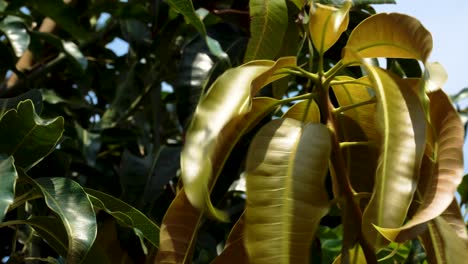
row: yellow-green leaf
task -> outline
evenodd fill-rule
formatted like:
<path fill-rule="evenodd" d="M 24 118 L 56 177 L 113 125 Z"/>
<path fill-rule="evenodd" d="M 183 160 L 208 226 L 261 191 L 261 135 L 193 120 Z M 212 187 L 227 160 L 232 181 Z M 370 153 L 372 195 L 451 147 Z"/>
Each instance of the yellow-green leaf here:
<path fill-rule="evenodd" d="M 364 20 L 354 29 L 349 38 L 343 56 L 343 64 L 352 63 L 356 61 L 356 56 L 352 53 L 355 52 L 359 57 L 368 58 L 384 57 L 389 58 L 407 58 L 416 59 L 425 62 L 429 56 L 432 49 L 432 36 L 417 19 L 406 15 L 395 13 L 381 13 L 372 16 Z"/>
<path fill-rule="evenodd" d="M 373 66 L 365 65 L 368 72 L 374 84 L 377 100 L 377 114 L 378 130 L 382 136 L 380 154 L 372 197 L 363 214 L 363 232 L 368 241 L 378 249 L 387 243 L 374 227 L 395 228 L 401 227 L 405 219 L 417 185 L 421 161 L 424 152 L 426 125 L 424 112 L 416 94 L 410 88 L 398 85 L 388 73 L 381 69 Z"/>
<path fill-rule="evenodd" d="M 294 119 L 299 121 L 315 123 L 320 123 L 320 111 L 317 104 L 316 105 L 315 101 L 311 101 L 309 108 L 308 110 L 307 108 L 308 104 L 308 100 L 304 100 L 297 103 L 290 107 L 286 113 L 281 117 L 284 118 L 289 118 Z"/>
<path fill-rule="evenodd" d="M 349 255 L 349 263 L 356 264 L 367 264 L 364 253 L 362 249 L 359 245 L 357 245 L 352 249 L 350 249 L 348 253 Z M 341 254 L 334 260 L 333 264 L 342 264 L 342 256 Z"/>
<path fill-rule="evenodd" d="M 195 243 L 195 239 L 202 216 L 201 212 L 192 206 L 186 196 L 184 191 L 178 193 L 176 197 L 172 202 L 165 215 L 160 230 L 160 246 L 157 257 L 156 263 L 191 263 Z M 243 134 L 262 119 L 265 115 L 272 111 L 280 102 L 274 99 L 261 97 L 252 99 L 252 108 L 250 112 L 245 115 L 236 117 L 227 124 L 218 137 L 217 141 L 216 148 L 212 155 L 213 178 L 218 176 L 231 150 Z"/>
<path fill-rule="evenodd" d="M 448 78 L 448 74 L 444 68 L 441 64 L 437 62 L 432 62 L 434 63 L 428 63 L 424 66 L 426 67 L 425 71 L 425 75 L 426 85 L 425 90 L 429 92 L 435 91 L 441 89 L 446 82 Z"/>
<path fill-rule="evenodd" d="M 352 6 L 352 1 L 345 1 L 340 9 L 334 7 L 320 4 L 311 5 L 309 25 L 309 30 L 312 41 L 319 54 L 323 55 L 326 51 L 336 43 L 342 33 L 347 29 L 349 20 L 349 11 Z"/>
<path fill-rule="evenodd" d="M 430 104 L 430 113 L 431 123 L 435 133 L 436 146 L 437 151 L 433 157 L 435 161 L 436 168 L 427 170 L 428 174 L 421 174 L 421 179 L 427 187 L 423 195 L 420 207 L 412 219 L 400 228 L 394 229 L 381 229 L 379 230 L 387 239 L 399 242 L 414 238 L 424 230 L 420 225 L 442 214 L 447 207 L 451 204 L 458 186 L 463 178 L 463 155 L 464 133 L 463 124 L 460 119 L 457 112 L 453 107 L 447 95 L 441 89 L 429 94 Z"/>
<path fill-rule="evenodd" d="M 331 142 L 329 132 L 326 126 L 312 123 L 304 124 L 299 121 L 291 119 L 280 119 L 272 121 L 263 127 L 254 138 L 249 149 L 246 164 L 247 197 L 245 217 L 245 244 L 251 263 L 308 263 L 311 243 L 317 226 L 321 218 L 327 213 L 329 205 L 324 183 L 325 177 L 328 170 L 328 161 L 331 149 Z"/>
<path fill-rule="evenodd" d="M 244 60 L 246 62 L 257 59 L 274 59 L 277 55 L 281 47 L 282 42 L 288 26 L 288 12 L 286 0 L 251 0 L 249 2 L 250 18 L 251 16 L 250 30 L 251 36 L 247 48 Z"/>
<path fill-rule="evenodd" d="M 224 135 L 221 132 L 228 122 L 249 112 L 251 107 L 252 95 L 267 84 L 284 76 L 285 75 L 273 75 L 277 70 L 289 65 L 295 65 L 295 57 L 280 58 L 277 62 L 271 61 L 255 61 L 227 71 L 217 79 L 207 93 L 201 99 L 197 107 L 192 121 L 186 135 L 186 143 L 181 154 L 181 173 L 187 198 L 195 207 L 201 210 L 207 209 L 212 216 L 218 219 L 226 221 L 228 217 L 220 211 L 213 207 L 209 198 L 209 184 L 213 172 L 212 163 L 216 149 Z"/>

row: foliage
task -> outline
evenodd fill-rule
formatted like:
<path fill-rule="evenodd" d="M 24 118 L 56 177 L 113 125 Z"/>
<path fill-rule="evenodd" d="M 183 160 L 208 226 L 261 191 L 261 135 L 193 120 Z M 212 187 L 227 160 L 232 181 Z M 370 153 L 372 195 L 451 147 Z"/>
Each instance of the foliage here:
<path fill-rule="evenodd" d="M 457 263 L 467 256 L 468 238 L 460 207 L 466 208 L 468 181 L 463 176 L 463 124 L 449 97 L 441 90 L 447 75 L 440 64 L 426 61 L 432 49 L 432 35 L 414 18 L 401 14 L 376 14 L 370 4 L 394 3 L 386 0 L 326 1 L 279 0 L 205 1 L 171 0 L 140 1 L 0 0 L 0 43 L 2 84 L 0 88 L 0 237 L 2 262 L 15 263 L 37 260 L 50 263 L 372 263 Z M 466 90 L 451 98 L 457 102 L 466 97 Z M 117 39 L 128 45 L 110 48 Z M 454 199 L 457 188 L 462 200 Z"/>

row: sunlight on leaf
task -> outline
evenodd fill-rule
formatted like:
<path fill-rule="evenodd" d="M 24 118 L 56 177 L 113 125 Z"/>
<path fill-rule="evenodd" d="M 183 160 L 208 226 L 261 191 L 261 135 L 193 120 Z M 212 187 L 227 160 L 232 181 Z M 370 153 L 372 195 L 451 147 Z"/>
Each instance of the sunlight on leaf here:
<path fill-rule="evenodd" d="M 308 100 L 304 100 L 299 102 L 298 102 L 289 108 L 287 112 L 281 117 L 284 118 L 289 118 L 294 119 L 300 121 L 315 123 L 319 123 L 320 121 L 320 111 L 316 102 L 314 101 L 311 102 L 308 111 L 306 115 Z"/>
<path fill-rule="evenodd" d="M 424 151 L 426 126 L 424 112 L 416 94 L 410 88 L 399 86 L 388 73 L 377 67 L 365 65 L 366 69 L 372 79 L 377 98 L 377 112 L 378 130 L 382 136 L 381 146 L 373 193 L 371 198 L 363 214 L 363 234 L 378 250 L 387 243 L 374 227 L 397 228 L 401 226 L 404 221 L 415 192 L 419 174 L 419 169 Z"/>
<path fill-rule="evenodd" d="M 344 31 L 347 29 L 349 20 L 349 11 L 352 6 L 352 1 L 345 1 L 340 9 L 334 7 L 318 4 L 315 6 L 311 5 L 309 25 L 309 30 L 312 41 L 319 54 L 323 55 L 328 49 L 334 45 Z"/>
<path fill-rule="evenodd" d="M 38 178 L 30 181 L 40 189 L 44 196 L 47 206 L 59 216 L 66 229 L 68 236 L 68 248 L 67 261 L 71 263 L 79 263 L 85 258 L 94 242 L 97 234 L 97 226 L 95 213 L 92 205 L 87 195 L 81 186 L 77 183 L 67 178 Z"/>
<path fill-rule="evenodd" d="M 434 154 L 434 159 L 436 163 L 433 170 L 426 170 L 429 172 L 434 172 L 428 175 L 421 174 L 421 179 L 427 187 L 422 198 L 422 203 L 413 218 L 400 228 L 396 229 L 387 229 L 383 228 L 379 230 L 387 239 L 400 242 L 410 239 L 414 239 L 421 231 L 419 225 L 424 223 L 442 214 L 447 207 L 452 203 L 457 187 L 461 182 L 463 175 L 463 158 L 464 128 L 456 110 L 453 107 L 447 95 L 442 90 L 438 90 L 429 94 L 431 124 L 435 132 L 435 138 L 438 152 Z"/>
<path fill-rule="evenodd" d="M 424 78 L 426 81 L 426 89 L 424 89 L 428 92 L 433 92 L 442 88 L 446 82 L 448 78 L 448 74 L 444 68 L 441 64 L 437 62 L 432 62 L 434 63 L 430 63 L 426 64 L 425 74 Z"/>
<path fill-rule="evenodd" d="M 270 122 L 259 131 L 253 140 L 249 148 L 246 166 L 247 196 L 245 219 L 245 244 L 250 260 L 254 263 L 308 263 L 311 242 L 320 220 L 328 211 L 328 200 L 324 185 L 325 176 L 328 170 L 328 161 L 331 149 L 331 142 L 328 128 L 321 124 L 304 124 L 294 119 L 278 119 Z"/>
<path fill-rule="evenodd" d="M 275 59 L 281 47 L 282 40 L 288 26 L 288 11 L 286 3 L 286 0 L 249 0 L 250 19 L 251 17 L 250 30 L 251 36 L 249 41 L 244 59 L 244 63 L 256 59 Z"/>
<path fill-rule="evenodd" d="M 15 191 L 16 181 L 18 177 L 18 173 L 17 172 L 14 164 L 14 160 L 12 156 L 7 157 L 9 158 L 4 159 L 0 159 L 0 222 L 2 222 L 8 210 L 9 206 L 13 203 L 15 195 Z"/>
<path fill-rule="evenodd" d="M 22 19 L 18 17 L 14 16 L 6 16 L 0 24 L 0 31 L 3 31 L 7 37 L 17 57 L 21 57 L 28 47 L 30 43 L 30 37 Z"/>
<path fill-rule="evenodd" d="M 160 239 L 161 243 L 157 258 L 158 263 L 190 263 L 193 252 L 194 242 L 202 215 L 200 211 L 192 206 L 186 197 L 185 191 L 181 191 L 177 195 L 166 212 L 161 226 Z M 252 110 L 245 115 L 239 116 L 230 121 L 224 128 L 219 135 L 217 139 L 217 144 L 212 156 L 213 176 L 215 178 L 219 175 L 227 158 L 235 144 L 237 143 L 242 135 L 274 109 L 276 108 L 280 101 L 274 99 L 262 97 L 252 99 Z"/>
<path fill-rule="evenodd" d="M 228 70 L 217 79 L 209 90 L 201 99 L 197 107 L 192 121 L 186 134 L 186 142 L 181 155 L 181 173 L 187 198 L 197 208 L 201 210 L 208 209 L 208 213 L 218 219 L 226 221 L 228 217 L 223 213 L 212 206 L 209 196 L 209 185 L 213 172 L 213 156 L 220 142 L 219 138 L 225 136 L 221 132 L 228 123 L 235 118 L 243 116 L 251 110 L 252 95 L 267 84 L 284 76 L 280 75 L 273 75 L 277 70 L 287 66 L 295 65 L 295 57 L 280 58 L 277 62 L 269 61 L 259 61 L 248 63 L 236 68 Z"/>
<path fill-rule="evenodd" d="M 410 16 L 396 13 L 382 13 L 372 16 L 364 20 L 354 29 L 349 38 L 343 54 L 343 63 L 348 64 L 356 61 L 356 57 L 351 53 L 356 52 L 360 57 L 367 58 L 375 58 L 379 57 L 394 58 L 406 58 L 417 59 L 425 63 L 431 52 L 433 43 L 431 34 L 424 28 L 418 20 Z"/>

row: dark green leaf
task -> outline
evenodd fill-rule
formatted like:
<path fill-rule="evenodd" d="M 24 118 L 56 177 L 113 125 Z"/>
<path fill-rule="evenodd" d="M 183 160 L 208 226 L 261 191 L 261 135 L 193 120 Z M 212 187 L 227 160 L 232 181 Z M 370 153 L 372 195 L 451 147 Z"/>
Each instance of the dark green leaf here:
<path fill-rule="evenodd" d="M 40 118 L 35 112 L 33 102 L 30 100 L 20 102 L 17 109 L 8 110 L 3 116 L 0 121 L 0 153 L 11 155 L 15 158 L 16 165 L 26 169 L 31 167 L 37 163 L 53 150 L 62 135 L 64 127 L 64 119 L 60 117 L 48 120 Z"/>
<path fill-rule="evenodd" d="M 150 243 L 156 247 L 160 246 L 159 245 L 159 227 L 152 221 L 142 213 L 133 207 L 122 201 L 112 196 L 99 191 L 94 190 L 90 189 L 85 189 L 91 201 L 95 207 L 100 208 L 104 210 L 118 220 L 122 224 L 129 227 L 134 228 L 142 232 L 135 232 L 138 236 L 142 236 L 147 239 Z"/>
<path fill-rule="evenodd" d="M 8 158 L 0 160 L 0 222 L 2 222 L 5 215 L 7 211 L 9 206 L 13 203 L 15 194 L 15 187 L 18 176 L 16 169 L 14 165 L 14 160 L 12 156 L 8 157 Z"/>
<path fill-rule="evenodd" d="M 461 203 L 467 203 L 468 201 L 468 176 L 466 175 L 465 174 L 461 183 L 458 187 L 458 191 L 461 197 Z"/>
<path fill-rule="evenodd" d="M 25 93 L 15 97 L 9 98 L 4 98 L 0 99 L 0 116 L 2 116 L 5 111 L 12 109 L 16 109 L 16 108 L 20 102 L 30 99 L 33 102 L 35 111 L 39 114 L 42 112 L 42 96 L 40 91 L 36 89 L 32 89 Z"/>
<path fill-rule="evenodd" d="M 88 39 L 89 35 L 85 28 L 81 26 L 78 20 L 79 17 L 74 8 L 70 6 L 65 4 L 63 0 L 31 0 L 29 2 L 32 8 L 33 8 L 43 15 L 49 17 L 55 21 L 60 27 L 66 31 L 76 39 L 80 42 L 82 42 Z"/>
<path fill-rule="evenodd" d="M 84 260 L 95 240 L 97 233 L 97 225 L 95 213 L 92 205 L 87 195 L 81 186 L 77 183 L 67 178 L 40 178 L 32 181 L 43 193 L 47 206 L 58 215 L 65 227 L 68 237 L 68 245 L 67 262 L 72 263 L 79 263 Z"/>

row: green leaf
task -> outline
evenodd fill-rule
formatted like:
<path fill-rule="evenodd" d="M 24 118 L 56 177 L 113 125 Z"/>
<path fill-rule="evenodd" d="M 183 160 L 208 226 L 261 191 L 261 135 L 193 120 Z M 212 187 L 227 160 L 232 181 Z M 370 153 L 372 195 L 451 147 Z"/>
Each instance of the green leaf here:
<path fill-rule="evenodd" d="M 468 201 L 468 176 L 466 175 L 464 175 L 461 183 L 458 187 L 458 193 L 460 194 L 461 202 L 462 203 L 467 203 Z"/>
<path fill-rule="evenodd" d="M 396 1 L 394 0 L 353 0 L 354 5 L 359 5 L 378 4 L 396 4 Z M 340 5 L 347 1 L 348 0 L 318 0 L 317 2 L 324 4 L 331 5 Z"/>
<path fill-rule="evenodd" d="M 304 124 L 299 121 L 291 119 L 278 119 L 270 122 L 258 131 L 249 148 L 246 164 L 246 172 L 247 196 L 245 216 L 245 244 L 250 260 L 254 263 L 309 263 L 309 255 L 311 243 L 320 220 L 328 211 L 329 205 L 324 183 L 328 168 L 328 161 L 331 149 L 331 141 L 328 129 L 324 124 Z"/>
<path fill-rule="evenodd" d="M 158 247 L 159 245 L 159 227 L 144 214 L 135 208 L 120 200 L 112 196 L 102 192 L 90 189 L 85 189 L 94 207 L 102 209 L 119 221 L 119 223 L 129 227 L 137 229 L 142 232 L 134 232 L 138 236 L 142 236 L 148 240 L 153 246 Z"/>
<path fill-rule="evenodd" d="M 9 206 L 13 203 L 15 195 L 15 191 L 16 181 L 18 177 L 18 174 L 14 165 L 14 160 L 12 156 L 0 160 L 0 222 L 2 222 L 8 210 Z"/>
<path fill-rule="evenodd" d="M 0 153 L 11 155 L 15 158 L 15 165 L 27 169 L 35 165 L 53 150 L 61 137 L 63 132 L 64 122 L 62 117 L 47 120 L 39 117 L 35 112 L 33 103 L 30 99 L 25 101 L 20 102 L 17 109 L 12 109 L 6 112 L 0 120 Z"/>
<path fill-rule="evenodd" d="M 245 62 L 258 59 L 275 59 L 281 47 L 282 42 L 288 26 L 288 12 L 286 0 L 251 0 L 249 3 L 251 21 L 250 26 L 250 32 L 251 36 L 249 41 L 244 59 Z"/>
<path fill-rule="evenodd" d="M 158 253 L 156 263 L 191 263 L 195 240 L 201 219 L 202 215 L 200 211 L 191 205 L 187 198 L 184 189 L 177 194 L 177 195 L 166 212 L 161 227 L 160 238 L 161 244 Z M 265 97 L 261 97 L 252 99 L 252 107 L 251 111 L 230 121 L 223 130 L 218 137 L 216 150 L 212 156 L 213 177 L 216 178 L 220 173 L 226 160 L 234 146 L 239 140 L 250 128 L 256 124 L 278 105 L 280 101 Z"/>
<path fill-rule="evenodd" d="M 67 178 L 40 178 L 31 181 L 39 188 L 44 196 L 47 206 L 59 216 L 67 232 L 68 238 L 68 246 L 67 261 L 70 263 L 79 263 L 84 260 L 95 240 L 97 233 L 97 225 L 95 213 L 92 205 L 86 193 L 79 184 Z"/>
<path fill-rule="evenodd" d="M 87 60 L 81 52 L 78 46 L 74 43 L 70 41 L 62 41 L 62 44 L 64 52 L 70 57 L 74 59 L 80 66 L 83 71 L 87 68 L 88 62 Z"/>
<path fill-rule="evenodd" d="M 76 12 L 74 8 L 69 5 L 65 4 L 63 0 L 33 0 L 28 2 L 29 5 L 43 15 L 50 18 L 71 35 L 80 42 L 84 42 L 89 38 L 89 34 L 86 30 L 80 23 L 78 20 L 79 16 Z"/>
<path fill-rule="evenodd" d="M 8 16 L 4 18 L 0 24 L 0 31 L 4 32 L 9 41 L 12 46 L 16 56 L 21 57 L 28 47 L 30 42 L 30 37 L 26 29 L 23 21 L 21 18 L 13 16 Z"/>
<path fill-rule="evenodd" d="M 255 61 L 227 71 L 216 80 L 208 91 L 201 99 L 195 111 L 194 116 L 186 134 L 186 143 L 181 154 L 181 173 L 187 198 L 197 208 L 202 210 L 206 209 L 215 218 L 226 220 L 226 215 L 213 207 L 209 197 L 209 185 L 213 172 L 212 166 L 217 145 L 220 145 L 221 137 L 226 136 L 220 133 L 228 123 L 235 118 L 242 116 L 250 111 L 252 96 L 267 84 L 285 76 L 283 75 L 272 75 L 278 70 L 284 67 L 295 65 L 295 58 L 289 57 L 280 59 L 276 62 L 270 61 Z"/>
<path fill-rule="evenodd" d="M 0 116 L 2 116 L 5 111 L 12 109 L 16 109 L 16 108 L 21 101 L 25 101 L 29 99 L 33 102 L 35 111 L 39 114 L 42 112 L 42 95 L 40 91 L 36 89 L 33 89 L 15 97 L 9 98 L 1 98 L 0 101 Z"/>
<path fill-rule="evenodd" d="M 319 54 L 322 55 L 331 47 L 335 44 L 343 32 L 347 29 L 349 21 L 349 11 L 353 4 L 349 1 L 345 1 L 340 9 L 334 7 L 318 4 L 315 6 L 312 5 L 310 11 L 309 30 L 312 41 Z"/>
<path fill-rule="evenodd" d="M 356 62 L 356 53 L 359 57 L 366 58 L 375 58 L 379 57 L 394 58 L 404 58 L 417 59 L 425 63 L 431 52 L 433 43 L 431 34 L 424 28 L 418 20 L 410 16 L 396 13 L 381 13 L 372 16 L 361 22 L 352 32 L 345 47 L 342 60 L 346 64 Z"/>
<path fill-rule="evenodd" d="M 382 137 L 379 159 L 373 192 L 372 196 L 363 214 L 363 233 L 370 243 L 379 249 L 387 243 L 374 227 L 395 228 L 401 227 L 405 219 L 417 185 L 420 165 L 424 152 L 426 132 L 425 114 L 416 94 L 408 87 L 400 85 L 385 71 L 377 67 L 365 65 L 366 69 L 373 81 L 377 99 L 377 114 L 378 130 Z"/>
<path fill-rule="evenodd" d="M 434 173 L 421 174 L 421 180 L 426 187 L 422 199 L 421 204 L 416 213 L 404 226 L 396 229 L 378 229 L 388 240 L 400 242 L 415 238 L 423 231 L 419 225 L 423 224 L 435 218 L 444 212 L 452 202 L 458 185 L 461 183 L 463 175 L 463 155 L 464 133 L 463 125 L 456 111 L 453 107 L 447 95 L 441 89 L 429 94 L 430 102 L 430 110 L 431 124 L 435 132 L 435 138 L 437 146 L 437 151 L 433 157 L 436 164 L 435 168 L 426 171 Z"/>
<path fill-rule="evenodd" d="M 186 21 L 192 25 L 205 39 L 208 47 L 211 52 L 217 57 L 223 60 L 225 60 L 229 58 L 227 54 L 222 50 L 221 46 L 218 41 L 208 36 L 206 29 L 203 23 L 196 13 L 193 6 L 192 1 L 188 0 L 168 0 L 169 5 L 177 12 L 183 15 Z"/>
<path fill-rule="evenodd" d="M 305 0 L 288 0 L 291 2 L 300 10 L 303 8 L 306 2 Z"/>
<path fill-rule="evenodd" d="M 39 236 L 47 242 L 49 246 L 55 250 L 59 255 L 66 257 L 67 255 L 67 247 L 68 241 L 66 229 L 60 221 L 60 220 L 54 217 L 39 216 L 35 216 L 26 220 L 16 220 L 15 223 L 20 224 L 26 224 L 31 226 L 36 231 Z M 110 263 L 109 261 L 102 251 L 98 249 L 98 248 L 95 242 L 87 255 L 87 256 L 83 263 L 88 264 L 97 263 L 95 262 L 104 263 Z"/>

